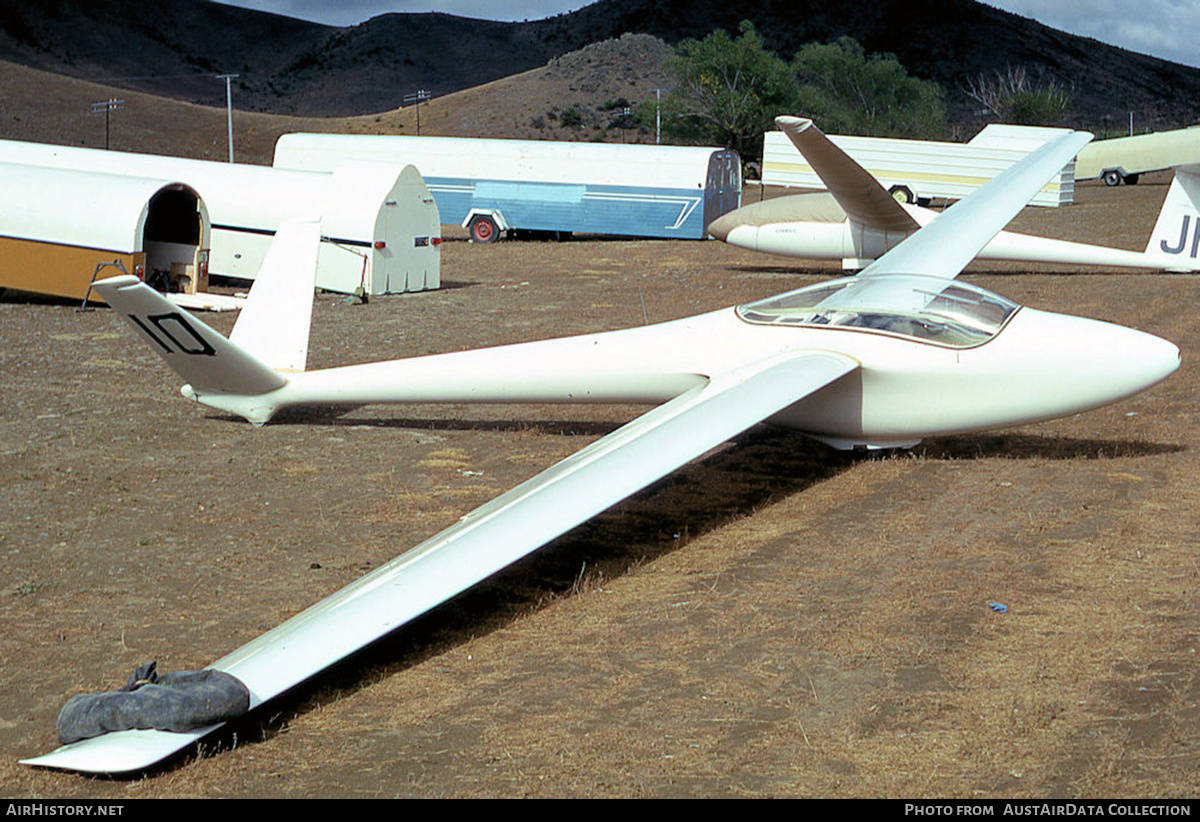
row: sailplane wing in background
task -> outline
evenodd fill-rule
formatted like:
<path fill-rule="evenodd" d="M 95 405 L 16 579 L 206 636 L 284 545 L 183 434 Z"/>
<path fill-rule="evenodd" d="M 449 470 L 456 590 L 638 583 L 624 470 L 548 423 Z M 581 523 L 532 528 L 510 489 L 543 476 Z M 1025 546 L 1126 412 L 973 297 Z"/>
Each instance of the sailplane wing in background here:
<path fill-rule="evenodd" d="M 788 137 L 808 162 L 841 208 L 852 221 L 872 230 L 912 233 L 921 227 L 917 221 L 882 185 L 877 179 L 824 135 L 809 119 L 791 116 L 776 117 L 776 124 Z"/>
<path fill-rule="evenodd" d="M 1088 132 L 1070 132 L 1044 144 L 1020 162 L 1014 164 L 990 181 L 974 195 L 959 201 L 861 272 L 859 277 L 888 274 L 918 274 L 950 279 L 956 277 L 979 253 L 1031 200 L 1051 176 L 1074 158 L 1078 151 L 1093 138 Z"/>

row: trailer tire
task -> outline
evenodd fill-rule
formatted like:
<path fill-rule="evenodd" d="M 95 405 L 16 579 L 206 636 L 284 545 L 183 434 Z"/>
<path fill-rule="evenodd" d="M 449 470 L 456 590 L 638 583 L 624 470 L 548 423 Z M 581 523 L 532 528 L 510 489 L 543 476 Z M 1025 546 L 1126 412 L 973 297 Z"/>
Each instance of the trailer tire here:
<path fill-rule="evenodd" d="M 1112 187 L 1119 185 L 1122 181 L 1122 176 L 1120 172 L 1116 170 L 1110 170 L 1102 173 L 1102 179 L 1105 185 Z"/>
<path fill-rule="evenodd" d="M 907 204 L 913 204 L 918 200 L 911 188 L 905 185 L 893 185 L 888 190 L 890 195 L 899 202 Z"/>
<path fill-rule="evenodd" d="M 1140 174 L 1129 174 L 1124 177 L 1124 183 L 1127 185 L 1135 185 L 1139 182 Z"/>
<path fill-rule="evenodd" d="M 495 241 L 499 238 L 500 232 L 498 227 L 494 220 L 490 217 L 485 215 L 478 215 L 472 218 L 468 226 L 471 240 L 475 242 L 484 243 L 490 243 Z"/>

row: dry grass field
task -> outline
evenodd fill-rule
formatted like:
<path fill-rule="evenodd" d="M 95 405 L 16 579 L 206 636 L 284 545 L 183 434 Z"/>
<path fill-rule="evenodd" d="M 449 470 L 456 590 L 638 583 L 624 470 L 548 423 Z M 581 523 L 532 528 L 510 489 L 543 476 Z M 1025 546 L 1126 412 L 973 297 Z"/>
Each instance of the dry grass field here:
<path fill-rule="evenodd" d="M 756 428 L 237 724 L 205 747 L 137 779 L 98 779 L 21 767 L 15 760 L 54 748 L 54 716 L 70 694 L 116 687 L 136 665 L 155 659 L 162 671 L 202 667 L 642 411 L 632 407 L 379 406 L 294 411 L 260 430 L 182 399 L 166 366 L 110 312 L 39 300 L 0 298 L 0 691 L 0 794 L 10 797 L 525 797 L 632 796 L 1177 797 L 1197 795 L 1198 660 L 1200 373 L 1200 284 L 1193 277 L 993 264 L 972 267 L 967 278 L 1025 304 L 1133 325 L 1179 343 L 1185 365 L 1166 382 L 1118 406 L 1017 430 L 930 440 L 911 451 L 872 457 L 843 456 L 791 432 Z M 831 268 L 748 253 L 716 243 L 585 239 L 566 243 L 444 244 L 443 290 L 349 304 L 335 294 L 316 296 L 311 366 L 320 367 L 632 325 L 667 319 L 769 295 L 836 274 Z M 1144 243 L 1166 186 L 1157 180 L 1132 188 L 1084 187 L 1075 208 L 1027 210 L 1018 227 L 1136 248 Z"/>

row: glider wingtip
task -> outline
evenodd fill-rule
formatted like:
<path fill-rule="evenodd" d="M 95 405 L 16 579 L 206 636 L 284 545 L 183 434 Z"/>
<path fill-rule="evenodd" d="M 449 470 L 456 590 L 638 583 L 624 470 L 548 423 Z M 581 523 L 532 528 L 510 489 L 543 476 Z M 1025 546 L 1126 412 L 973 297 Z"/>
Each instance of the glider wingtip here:
<path fill-rule="evenodd" d="M 94 290 L 98 291 L 103 296 L 109 293 L 115 293 L 115 291 L 137 285 L 143 281 L 136 276 L 131 274 L 121 274 L 112 277 L 96 280 L 93 285 Z"/>
<path fill-rule="evenodd" d="M 785 132 L 796 133 L 802 132 L 813 125 L 812 119 L 789 115 L 782 115 L 775 118 L 776 126 Z"/>

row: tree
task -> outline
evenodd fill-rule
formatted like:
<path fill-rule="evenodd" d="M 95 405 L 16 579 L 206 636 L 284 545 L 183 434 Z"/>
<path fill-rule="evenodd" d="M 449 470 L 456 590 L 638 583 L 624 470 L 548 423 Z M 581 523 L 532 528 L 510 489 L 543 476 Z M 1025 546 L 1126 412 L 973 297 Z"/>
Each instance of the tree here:
<path fill-rule="evenodd" d="M 1059 125 L 1071 108 L 1071 94 L 1053 80 L 1040 77 L 1035 81 L 1030 78 L 1028 70 L 1023 66 L 1010 66 L 1003 72 L 997 71 L 994 78 L 988 78 L 982 75 L 975 80 L 968 80 L 966 93 L 1004 122 L 1020 125 Z"/>
<path fill-rule="evenodd" d="M 746 160 L 761 156 L 761 133 L 772 127 L 774 116 L 793 112 L 796 99 L 794 78 L 787 62 L 765 48 L 749 20 L 739 25 L 739 36 L 735 40 L 724 30 L 716 30 L 701 41 L 688 39 L 680 43 L 664 65 L 678 79 L 678 86 L 663 102 L 663 129 L 669 134 L 691 141 L 716 143 L 734 148 Z"/>
<path fill-rule="evenodd" d="M 942 137 L 946 131 L 945 110 L 941 88 L 936 83 L 911 77 L 894 55 L 888 53 L 866 54 L 862 46 L 851 38 L 844 36 L 830 44 L 808 43 L 794 56 L 793 65 L 799 87 L 799 112 L 814 119 L 827 132 L 875 136 Z"/>

